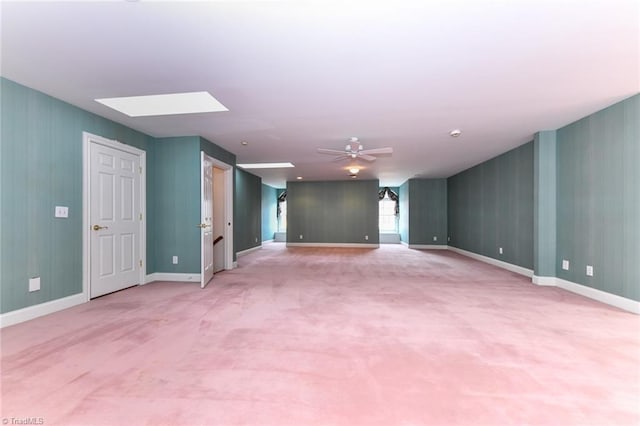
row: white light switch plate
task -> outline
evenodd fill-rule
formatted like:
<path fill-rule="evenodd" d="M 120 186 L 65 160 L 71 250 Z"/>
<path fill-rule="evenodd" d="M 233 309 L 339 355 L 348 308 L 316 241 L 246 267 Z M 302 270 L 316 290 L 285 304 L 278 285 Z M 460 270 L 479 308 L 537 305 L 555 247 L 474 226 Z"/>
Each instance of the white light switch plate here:
<path fill-rule="evenodd" d="M 68 207 L 64 206 L 56 206 L 55 209 L 55 217 L 58 218 L 68 218 Z"/>
<path fill-rule="evenodd" d="M 562 269 L 565 270 L 569 270 L 570 265 L 568 260 L 563 260 L 562 263 Z"/>
<path fill-rule="evenodd" d="M 178 256 L 173 256 L 172 259 L 172 263 L 174 264 L 178 264 Z"/>
<path fill-rule="evenodd" d="M 589 265 L 587 265 L 586 268 L 586 275 L 589 276 L 593 276 L 593 266 Z"/>

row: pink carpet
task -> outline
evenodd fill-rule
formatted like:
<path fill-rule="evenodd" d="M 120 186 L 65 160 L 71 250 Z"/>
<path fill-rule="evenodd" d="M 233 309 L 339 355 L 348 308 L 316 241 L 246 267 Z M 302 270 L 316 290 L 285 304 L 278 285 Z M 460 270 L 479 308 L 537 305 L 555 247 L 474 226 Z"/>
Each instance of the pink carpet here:
<path fill-rule="evenodd" d="M 42 418 L 45 424 L 82 425 L 430 425 L 640 425 L 640 317 L 558 289 L 533 286 L 526 278 L 446 251 L 412 251 L 402 246 L 383 246 L 380 250 L 287 248 L 275 243 L 239 259 L 240 268 L 219 274 L 204 291 L 194 284 L 159 282 L 115 293 L 74 308 L 2 330 L 2 418 L 9 419 Z"/>

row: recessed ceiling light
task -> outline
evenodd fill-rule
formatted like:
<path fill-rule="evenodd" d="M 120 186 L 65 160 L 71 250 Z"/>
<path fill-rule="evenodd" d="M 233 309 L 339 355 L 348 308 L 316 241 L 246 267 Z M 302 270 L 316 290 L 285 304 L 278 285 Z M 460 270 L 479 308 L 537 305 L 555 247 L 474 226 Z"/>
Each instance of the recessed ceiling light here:
<path fill-rule="evenodd" d="M 246 146 L 248 145 L 248 142 L 246 141 L 241 141 L 241 145 Z"/>
<path fill-rule="evenodd" d="M 95 99 L 96 101 L 131 117 L 169 115 L 214 112 L 228 111 L 228 109 L 207 92 L 191 92 L 187 93 L 181 93 L 157 95 L 139 96 Z"/>
<path fill-rule="evenodd" d="M 296 167 L 292 163 L 288 162 L 283 162 L 281 163 L 251 163 L 235 164 L 239 167 L 246 169 L 257 169 L 278 168 L 289 168 Z"/>
<path fill-rule="evenodd" d="M 304 178 L 301 176 L 296 177 L 297 180 L 301 180 Z"/>
<path fill-rule="evenodd" d="M 357 174 L 359 171 L 359 169 L 357 168 L 350 168 L 349 170 L 351 174 Z"/>
<path fill-rule="evenodd" d="M 455 129 L 450 132 L 450 136 L 455 137 L 456 137 L 460 136 L 462 132 L 461 131 L 460 129 Z"/>

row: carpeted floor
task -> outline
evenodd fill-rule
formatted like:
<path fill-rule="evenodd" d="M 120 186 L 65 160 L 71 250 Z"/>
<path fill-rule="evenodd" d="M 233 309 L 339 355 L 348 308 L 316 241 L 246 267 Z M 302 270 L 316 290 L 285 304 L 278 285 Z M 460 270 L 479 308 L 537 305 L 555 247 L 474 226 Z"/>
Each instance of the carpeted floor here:
<path fill-rule="evenodd" d="M 2 330 L 2 418 L 9 419 L 42 418 L 44 424 L 85 425 L 181 425 L 515 425 L 640 425 L 640 317 L 558 289 L 533 286 L 527 278 L 445 251 L 416 251 L 394 244 L 376 250 L 291 248 L 275 243 L 239 259 L 240 268 L 218 274 L 204 291 L 194 284 L 158 282 L 112 294 L 77 307 Z"/>

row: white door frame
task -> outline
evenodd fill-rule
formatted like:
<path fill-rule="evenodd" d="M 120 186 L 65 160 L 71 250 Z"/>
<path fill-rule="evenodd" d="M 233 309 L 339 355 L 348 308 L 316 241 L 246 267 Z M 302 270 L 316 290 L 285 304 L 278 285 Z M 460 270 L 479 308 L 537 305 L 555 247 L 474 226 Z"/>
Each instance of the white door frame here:
<path fill-rule="evenodd" d="M 139 284 L 145 284 L 146 256 L 146 152 L 137 148 L 120 142 L 116 140 L 112 140 L 95 135 L 83 131 L 83 229 L 82 235 L 83 241 L 83 294 L 88 302 L 90 299 L 90 278 L 91 274 L 90 265 L 90 238 L 91 234 L 90 221 L 90 144 L 94 143 L 129 153 L 138 156 L 140 161 L 140 211 L 143 219 L 139 221 L 140 231 L 140 256 L 142 261 L 142 265 L 140 269 Z"/>
<path fill-rule="evenodd" d="M 233 179 L 234 167 L 208 155 L 202 150 L 202 155 L 208 160 L 212 162 L 214 167 L 222 169 L 224 173 L 224 191 L 225 213 L 225 228 L 222 234 L 225 242 L 225 253 L 224 270 L 232 270 L 234 266 L 233 259 Z"/>

